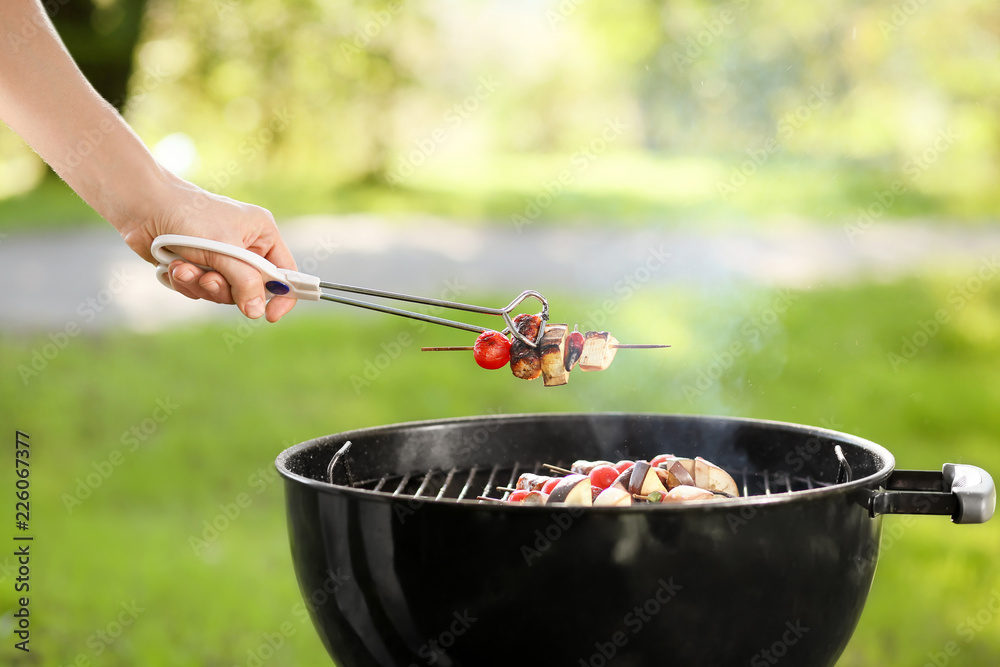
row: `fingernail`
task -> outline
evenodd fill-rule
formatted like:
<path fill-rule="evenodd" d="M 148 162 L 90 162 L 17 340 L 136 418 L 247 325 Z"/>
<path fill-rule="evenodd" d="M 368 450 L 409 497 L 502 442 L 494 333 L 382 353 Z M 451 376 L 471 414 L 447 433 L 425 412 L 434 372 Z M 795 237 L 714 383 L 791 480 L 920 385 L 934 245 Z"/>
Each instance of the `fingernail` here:
<path fill-rule="evenodd" d="M 187 282 L 191 281 L 194 277 L 194 272 L 190 268 L 186 267 L 181 267 L 174 272 L 174 279 L 183 282 Z"/>
<path fill-rule="evenodd" d="M 253 299 L 246 304 L 246 313 L 249 318 L 256 319 L 263 315 L 265 309 L 263 300 L 259 297 Z"/>
<path fill-rule="evenodd" d="M 217 281 L 212 280 L 202 286 L 206 291 L 210 293 L 215 294 L 220 292 L 221 288 Z"/>

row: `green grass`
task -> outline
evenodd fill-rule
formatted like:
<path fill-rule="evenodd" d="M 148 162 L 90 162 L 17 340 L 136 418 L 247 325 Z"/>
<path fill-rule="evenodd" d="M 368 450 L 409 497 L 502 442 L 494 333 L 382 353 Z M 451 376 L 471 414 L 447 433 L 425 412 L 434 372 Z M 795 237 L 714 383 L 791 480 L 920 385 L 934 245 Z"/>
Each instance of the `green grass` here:
<path fill-rule="evenodd" d="M 279 220 L 306 214 L 376 213 L 386 217 L 407 219 L 415 212 L 444 216 L 472 225 L 495 221 L 526 224 L 614 224 L 637 227 L 649 225 L 715 227 L 759 225 L 775 221 L 835 224 L 857 221 L 861 210 L 869 209 L 879 223 L 920 217 L 974 225 L 993 220 L 1000 209 L 1000 192 L 991 184 L 951 176 L 947 170 L 929 171 L 916 183 L 886 166 L 775 157 L 748 175 L 739 188 L 723 197 L 718 184 L 729 182 L 745 155 L 706 157 L 661 157 L 638 153 L 609 153 L 581 166 L 569 155 L 488 156 L 474 163 L 432 162 L 394 189 L 382 184 L 332 185 L 312 175 L 273 175 L 262 181 L 235 184 L 222 193 L 270 208 Z M 100 218 L 62 184 L 48 179 L 34 192 L 0 201 L 0 231 L 100 224 Z M 901 195 L 889 193 L 894 181 L 907 187 Z M 567 175 L 562 184 L 558 183 L 560 173 Z"/>
<path fill-rule="evenodd" d="M 37 188 L 25 194 L 7 198 L 0 198 L 0 232 L 18 230 L 45 230 L 89 225 L 104 224 L 101 217 L 92 209 L 64 183 L 53 178 L 44 180 Z"/>
<path fill-rule="evenodd" d="M 468 334 L 434 328 L 419 333 L 413 324 L 379 316 L 356 316 L 306 304 L 277 326 L 241 327 L 239 320 L 154 335 L 119 333 L 76 339 L 25 385 L 16 371 L 46 339 L 0 337 L 0 417 L 9 438 L 16 427 L 32 434 L 32 575 L 33 661 L 20 660 L 3 637 L 0 655 L 2 664 L 67 665 L 80 654 L 100 665 L 244 665 L 255 648 L 286 621 L 294 630 L 266 665 L 326 665 L 325 654 L 311 627 L 294 612 L 299 599 L 288 552 L 281 485 L 272 471 L 273 456 L 289 444 L 344 429 L 410 420 L 496 412 L 622 410 L 732 414 L 829 426 L 870 438 L 892 450 L 900 467 L 936 469 L 945 461 L 971 462 L 1000 474 L 1000 387 L 995 370 L 1000 353 L 1000 286 L 991 282 L 960 309 L 946 299 L 961 275 L 898 284 L 798 292 L 786 297 L 787 312 L 772 320 L 773 292 L 640 291 L 621 305 L 610 326 L 622 341 L 673 343 L 668 351 L 621 353 L 607 373 L 574 375 L 569 386 L 552 390 L 478 369 L 467 356 L 418 353 L 418 345 L 467 343 Z M 1000 585 L 1000 519 L 983 526 L 956 526 L 941 518 L 887 517 L 884 553 L 864 615 L 841 665 L 921 665 L 952 640 L 962 649 L 951 665 L 984 665 L 1000 663 L 1000 617 L 966 644 L 958 625 L 984 608 Z M 893 370 L 888 359 L 940 307 L 949 311 L 949 321 L 912 359 Z M 70 514 L 62 499 L 117 451 L 123 460 Z M 572 295 L 549 294 L 557 321 L 581 321 L 592 304 Z M 143 610 L 109 647 L 97 636 L 133 601 Z M 367 386 L 358 381 L 403 332 L 414 338 Z M 203 531 L 242 494 L 248 502 L 217 538 Z M 0 569 L 0 611 L 13 604 L 11 578 Z M 173 407 L 160 424 L 154 420 L 158 400 Z M 132 451 L 128 430 L 137 425 L 144 440 Z M 11 502 L 3 502 L 3 525 L 11 525 Z M 191 536 L 205 538 L 208 548 L 192 549 Z M 738 343 L 733 359 L 716 356 Z M 9 489 L 14 477 L 5 471 L 2 484 Z M 700 373 L 719 377 L 699 385 Z M 719 376 L 712 363 L 728 366 Z"/>

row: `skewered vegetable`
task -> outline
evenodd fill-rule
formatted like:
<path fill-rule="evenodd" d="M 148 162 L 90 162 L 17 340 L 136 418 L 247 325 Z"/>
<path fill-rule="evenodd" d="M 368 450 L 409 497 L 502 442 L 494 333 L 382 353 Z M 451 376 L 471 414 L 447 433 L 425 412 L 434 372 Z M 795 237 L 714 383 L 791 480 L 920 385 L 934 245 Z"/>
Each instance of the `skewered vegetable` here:
<path fill-rule="evenodd" d="M 516 489 L 498 488 L 511 493 L 506 502 L 535 504 L 560 503 L 573 505 L 626 506 L 636 502 L 659 503 L 718 499 L 740 497 L 739 489 L 732 477 L 720 467 L 700 457 L 692 459 L 660 454 L 652 460 L 658 463 L 655 467 L 651 462 L 622 460 L 615 464 L 608 461 L 577 460 L 567 469 L 548 464 L 543 466 L 556 473 L 564 475 L 560 477 L 523 472 L 517 480 Z"/>
<path fill-rule="evenodd" d="M 479 335 L 475 342 L 473 352 L 476 363 L 483 368 L 490 370 L 495 370 L 505 366 L 509 362 L 511 345 L 510 340 L 500 332 L 494 331 L 486 331 Z"/>
<path fill-rule="evenodd" d="M 510 347 L 510 367 L 513 374 L 517 377 L 527 380 L 533 380 L 541 375 L 541 356 L 538 347 L 532 347 L 515 337 Z M 536 315 L 520 314 L 513 320 L 516 330 L 528 339 L 533 341 L 537 340 L 542 321 L 540 317 Z"/>
<path fill-rule="evenodd" d="M 564 368 L 568 373 L 578 363 L 582 355 L 585 341 L 585 336 L 577 330 L 575 325 L 574 330 L 567 335 L 566 352 L 564 362 Z"/>
<path fill-rule="evenodd" d="M 541 357 L 541 369 L 544 386 L 555 386 L 567 384 L 570 372 L 564 366 L 568 331 L 568 327 L 564 324 L 548 324 L 545 329 L 538 347 Z"/>
<path fill-rule="evenodd" d="M 648 462 L 642 461 L 638 461 L 632 469 L 629 486 L 629 491 L 634 494 L 642 496 L 646 496 L 655 491 L 663 493 L 667 493 L 667 489 L 661 481 L 655 469 L 650 466 Z"/>
<path fill-rule="evenodd" d="M 562 480 L 554 489 L 548 498 L 551 503 L 560 502 L 570 505 L 578 505 L 589 506 L 593 504 L 593 499 L 590 478 L 584 475 L 571 474 L 566 476 Z"/>
<path fill-rule="evenodd" d="M 579 363 L 581 371 L 599 371 L 606 370 L 611 364 L 616 354 L 618 343 L 617 339 L 607 332 L 588 332 L 585 336 L 583 351 Z"/>

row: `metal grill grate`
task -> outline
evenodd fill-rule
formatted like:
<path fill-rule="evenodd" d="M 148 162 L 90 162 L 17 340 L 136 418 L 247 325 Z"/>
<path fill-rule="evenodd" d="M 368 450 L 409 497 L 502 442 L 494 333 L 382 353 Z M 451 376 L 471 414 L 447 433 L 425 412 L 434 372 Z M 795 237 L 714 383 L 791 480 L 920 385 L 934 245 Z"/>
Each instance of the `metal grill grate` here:
<path fill-rule="evenodd" d="M 356 480 L 351 472 L 348 454 L 352 443 L 347 440 L 332 458 L 327 469 L 327 478 L 330 483 L 340 485 L 336 480 L 338 467 L 342 468 L 343 476 L 349 488 L 411 499 L 447 501 L 476 501 L 479 496 L 500 500 L 505 499 L 508 492 L 498 491 L 497 486 L 514 487 L 520 475 L 526 472 L 538 473 L 544 469 L 542 460 L 527 464 L 516 462 L 511 466 L 494 465 L 488 468 L 474 466 L 468 469 L 456 468 L 386 475 L 376 478 Z M 739 470 L 726 469 L 740 487 L 742 497 L 750 497 L 792 493 L 849 482 L 852 478 L 852 471 L 840 446 L 836 444 L 835 453 L 839 463 L 835 482 L 819 480 L 809 476 L 796 476 L 783 471 L 752 471 L 746 468 Z M 572 463 L 563 461 L 543 463 L 568 468 Z"/>
<path fill-rule="evenodd" d="M 432 470 L 425 472 L 388 475 L 375 479 L 360 480 L 349 484 L 351 488 L 389 494 L 394 497 L 434 500 L 475 500 L 479 495 L 502 500 L 507 494 L 497 490 L 497 486 L 514 487 L 521 473 L 528 472 L 538 473 L 542 468 L 542 461 L 531 464 L 516 463 L 512 466 L 473 467 L 468 469 Z M 782 471 L 771 472 L 766 470 L 757 472 L 727 470 L 740 486 L 743 497 L 766 495 L 784 494 L 833 485 L 833 483 L 802 476 L 794 476 Z M 570 465 L 563 460 L 553 464 L 562 467 Z"/>

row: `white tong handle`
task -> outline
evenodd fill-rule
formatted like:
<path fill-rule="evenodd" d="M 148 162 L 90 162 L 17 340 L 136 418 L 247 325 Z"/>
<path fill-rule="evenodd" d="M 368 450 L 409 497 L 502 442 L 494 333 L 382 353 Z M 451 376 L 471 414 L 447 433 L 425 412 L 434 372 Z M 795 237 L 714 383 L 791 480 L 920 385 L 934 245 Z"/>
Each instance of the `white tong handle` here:
<path fill-rule="evenodd" d="M 187 235 L 167 234 L 156 237 L 151 247 L 151 253 L 159 263 L 156 270 L 156 276 L 164 286 L 173 289 L 169 275 L 169 264 L 177 259 L 194 264 L 169 249 L 182 248 L 196 249 L 218 253 L 243 261 L 259 271 L 265 281 L 265 287 L 269 295 L 316 301 L 320 299 L 320 278 L 292 270 L 279 268 L 263 257 L 247 249 L 221 242 Z M 205 270 L 215 270 L 210 267 L 195 264 Z"/>

